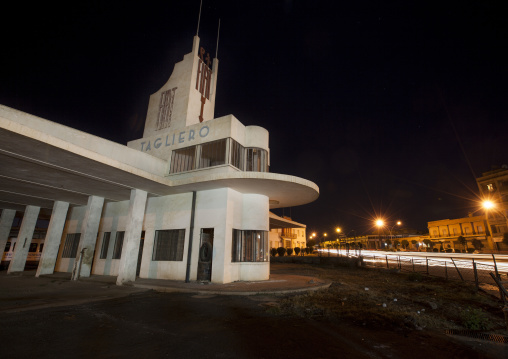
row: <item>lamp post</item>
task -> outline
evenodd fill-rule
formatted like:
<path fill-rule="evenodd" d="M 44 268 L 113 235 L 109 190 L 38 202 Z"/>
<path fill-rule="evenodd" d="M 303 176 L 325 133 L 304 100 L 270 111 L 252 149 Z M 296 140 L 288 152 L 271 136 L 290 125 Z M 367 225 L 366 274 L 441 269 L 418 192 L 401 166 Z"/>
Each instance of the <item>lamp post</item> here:
<path fill-rule="evenodd" d="M 402 224 L 402 223 L 400 220 L 398 221 L 391 227 L 390 232 L 390 239 L 392 239 L 392 232 L 394 227 L 397 226 L 401 226 Z"/>
<path fill-rule="evenodd" d="M 485 214 L 485 238 L 487 243 L 489 242 L 488 239 L 488 231 L 486 230 L 490 229 L 489 221 L 488 216 L 488 211 L 496 207 L 493 201 L 489 200 L 484 200 L 482 203 L 482 207 L 484 208 Z M 493 236 L 491 236 L 492 238 L 492 249 L 494 249 L 494 244 L 496 249 L 498 252 L 499 250 L 498 244 L 494 241 Z"/>
<path fill-rule="evenodd" d="M 381 243 L 380 238 L 380 229 L 385 225 L 383 220 L 381 219 L 377 219 L 375 223 L 378 228 L 378 242 Z M 381 244 L 378 245 L 381 247 Z"/>

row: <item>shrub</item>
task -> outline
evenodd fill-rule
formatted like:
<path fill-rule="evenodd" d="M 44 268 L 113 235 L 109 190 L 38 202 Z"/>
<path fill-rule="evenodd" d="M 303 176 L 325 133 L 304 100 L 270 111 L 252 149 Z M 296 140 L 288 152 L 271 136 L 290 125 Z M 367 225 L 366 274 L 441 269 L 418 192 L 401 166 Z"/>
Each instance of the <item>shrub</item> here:
<path fill-rule="evenodd" d="M 433 248 L 432 251 L 434 252 L 438 252 L 438 248 Z"/>
<path fill-rule="evenodd" d="M 293 253 L 293 248 L 287 248 L 286 251 L 288 256 L 291 256 Z"/>
<path fill-rule="evenodd" d="M 300 253 L 300 249 L 301 248 L 297 247 L 294 249 L 295 255 L 297 255 L 297 257 Z"/>
<path fill-rule="evenodd" d="M 281 247 L 278 247 L 277 250 L 278 255 L 280 256 L 284 256 L 285 252 L 286 252 L 285 248 Z"/>
<path fill-rule="evenodd" d="M 277 249 L 275 248 L 271 248 L 270 251 L 271 256 L 275 257 L 277 254 Z"/>
<path fill-rule="evenodd" d="M 405 239 L 401 241 L 401 244 L 404 249 L 408 249 L 406 248 L 410 245 L 409 244 L 408 240 Z"/>
<path fill-rule="evenodd" d="M 461 313 L 462 325 L 466 328 L 472 330 L 482 330 L 487 329 L 488 320 L 484 313 L 481 310 L 473 308 L 469 308 Z"/>

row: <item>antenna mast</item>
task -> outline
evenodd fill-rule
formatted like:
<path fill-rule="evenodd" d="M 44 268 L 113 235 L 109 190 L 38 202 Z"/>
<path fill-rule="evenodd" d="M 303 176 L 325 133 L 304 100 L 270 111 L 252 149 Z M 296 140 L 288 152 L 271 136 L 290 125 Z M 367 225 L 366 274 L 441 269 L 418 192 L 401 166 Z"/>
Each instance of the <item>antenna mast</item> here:
<path fill-rule="evenodd" d="M 198 36 L 199 30 L 200 20 L 201 14 L 202 4 L 202 0 L 200 2 L 200 7 L 199 11 L 198 22 L 196 36 Z"/>
<path fill-rule="evenodd" d="M 218 28 L 217 41 L 216 50 L 216 54 L 215 58 L 218 58 L 218 46 L 219 42 L 220 26 L 220 17 L 219 19 Z"/>

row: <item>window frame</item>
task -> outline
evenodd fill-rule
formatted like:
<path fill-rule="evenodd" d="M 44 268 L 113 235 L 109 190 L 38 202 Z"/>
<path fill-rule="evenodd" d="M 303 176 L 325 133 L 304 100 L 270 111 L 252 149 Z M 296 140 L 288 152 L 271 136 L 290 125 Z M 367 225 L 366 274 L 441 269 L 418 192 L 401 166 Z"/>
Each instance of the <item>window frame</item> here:
<path fill-rule="evenodd" d="M 183 261 L 183 258 L 185 246 L 185 228 L 181 229 L 166 229 L 156 230 L 154 236 L 154 242 L 152 256 L 152 261 L 161 262 L 179 262 Z M 165 241 L 169 241 L 169 243 L 162 243 Z"/>
<path fill-rule="evenodd" d="M 123 246 L 125 231 L 117 231 L 116 233 L 112 259 L 121 259 L 121 257 Z"/>

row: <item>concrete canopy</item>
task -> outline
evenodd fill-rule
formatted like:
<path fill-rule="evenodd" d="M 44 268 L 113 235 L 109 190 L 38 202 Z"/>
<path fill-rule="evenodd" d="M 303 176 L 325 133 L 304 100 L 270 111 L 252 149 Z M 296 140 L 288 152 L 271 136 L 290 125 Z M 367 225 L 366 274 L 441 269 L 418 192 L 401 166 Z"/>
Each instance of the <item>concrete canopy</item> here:
<path fill-rule="evenodd" d="M 211 174 L 202 171 L 202 175 L 180 180 L 172 180 L 165 176 L 168 172 L 168 163 L 143 152 L 55 123 L 0 105 L 0 208 L 22 210 L 27 204 L 52 209 L 54 200 L 68 202 L 72 205 L 86 205 L 88 197 L 92 195 L 103 197 L 107 201 L 120 201 L 129 200 L 131 189 L 137 188 L 148 192 L 149 196 L 159 196 L 227 187 L 243 193 L 253 193 L 267 195 L 270 200 L 270 208 L 278 208 L 296 206 L 314 201 L 319 195 L 318 187 L 314 183 L 297 177 L 272 173 L 242 172 Z"/>
<path fill-rule="evenodd" d="M 270 211 L 269 215 L 269 219 L 270 229 L 287 228 L 306 228 L 306 225 L 278 216 Z"/>

